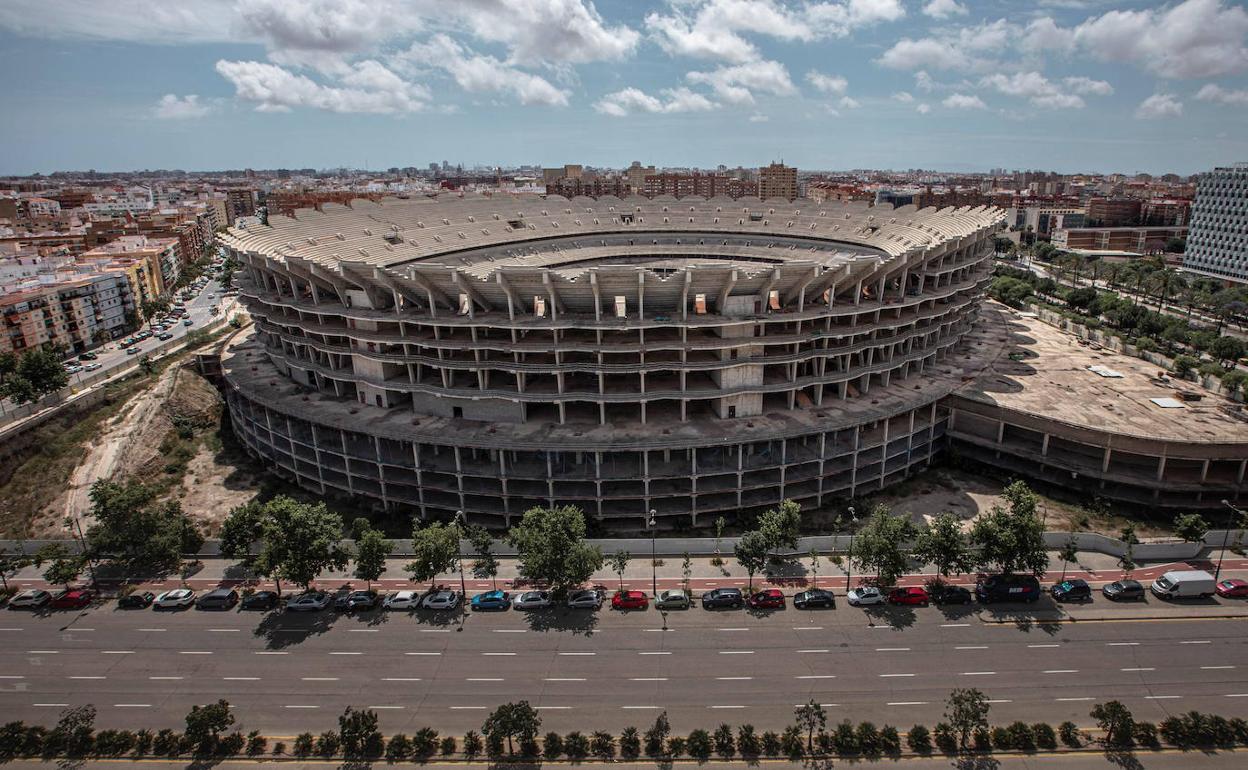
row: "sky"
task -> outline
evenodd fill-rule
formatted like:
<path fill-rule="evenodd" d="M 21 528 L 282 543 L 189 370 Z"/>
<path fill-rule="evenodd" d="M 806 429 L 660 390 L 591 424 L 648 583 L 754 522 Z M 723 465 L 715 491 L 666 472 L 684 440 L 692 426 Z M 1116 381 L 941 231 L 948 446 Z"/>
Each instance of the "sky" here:
<path fill-rule="evenodd" d="M 0 174 L 77 170 L 420 167 L 431 163 L 627 166 L 632 160 L 669 167 L 757 166 L 778 159 L 802 169 L 1047 169 L 1062 172 L 1191 173 L 1248 159 L 1248 8 L 1228 0 L 586 0 L 1 0 L 0 5 L 0 136 Z"/>

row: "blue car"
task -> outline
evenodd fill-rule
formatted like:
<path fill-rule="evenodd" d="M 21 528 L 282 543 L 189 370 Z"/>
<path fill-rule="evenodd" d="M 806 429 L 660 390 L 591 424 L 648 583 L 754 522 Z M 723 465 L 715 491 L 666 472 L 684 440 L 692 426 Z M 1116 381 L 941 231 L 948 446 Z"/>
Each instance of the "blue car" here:
<path fill-rule="evenodd" d="M 507 592 L 500 590 L 493 590 L 491 591 L 474 596 L 471 601 L 471 606 L 474 611 L 497 610 L 506 610 L 510 605 L 510 598 Z"/>

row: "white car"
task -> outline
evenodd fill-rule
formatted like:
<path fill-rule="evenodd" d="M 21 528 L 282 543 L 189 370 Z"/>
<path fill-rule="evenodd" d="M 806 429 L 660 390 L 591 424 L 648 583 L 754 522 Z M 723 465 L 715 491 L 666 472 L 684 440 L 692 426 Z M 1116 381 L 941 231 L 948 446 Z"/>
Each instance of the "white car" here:
<path fill-rule="evenodd" d="M 403 590 L 391 594 L 385 597 L 383 601 L 383 609 L 401 611 L 414 609 L 419 605 L 420 595 L 419 591 Z"/>
<path fill-rule="evenodd" d="M 173 609 L 184 608 L 192 606 L 195 600 L 196 596 L 195 592 L 189 589 L 181 588 L 164 592 L 158 595 L 154 600 L 152 605 L 153 609 Z"/>
<path fill-rule="evenodd" d="M 569 608 L 599 609 L 603 601 L 603 596 L 599 591 L 591 589 L 573 591 L 568 598 L 566 604 Z"/>
<path fill-rule="evenodd" d="M 36 609 L 41 608 L 48 604 L 52 597 L 49 592 L 41 589 L 26 589 L 15 595 L 9 600 L 8 605 L 10 609 Z"/>
<path fill-rule="evenodd" d="M 513 598 L 513 607 L 517 609 L 526 610 L 544 609 L 552 606 L 552 601 L 549 592 L 543 591 L 527 591 L 518 595 Z"/>
<path fill-rule="evenodd" d="M 424 609 L 435 610 L 447 610 L 456 608 L 459 605 L 460 597 L 458 593 L 447 589 L 435 589 L 428 592 L 421 601 L 420 607 Z"/>
<path fill-rule="evenodd" d="M 84 367 L 85 371 L 95 371 L 100 369 L 102 365 L 98 363 L 93 363 L 88 364 Z"/>
<path fill-rule="evenodd" d="M 847 595 L 848 603 L 852 606 L 862 606 L 882 604 L 886 603 L 886 597 L 882 591 L 878 588 L 870 586 L 862 586 L 850 590 Z"/>

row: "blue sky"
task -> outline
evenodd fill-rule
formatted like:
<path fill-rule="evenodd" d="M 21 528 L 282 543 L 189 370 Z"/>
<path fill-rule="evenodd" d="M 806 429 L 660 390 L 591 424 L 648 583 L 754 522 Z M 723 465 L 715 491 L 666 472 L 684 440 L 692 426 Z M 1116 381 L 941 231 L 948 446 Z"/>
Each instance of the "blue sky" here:
<path fill-rule="evenodd" d="M 4 0 L 0 5 L 0 63 L 8 75 L 0 85 L 1 174 L 86 169 L 403 166 L 446 160 L 454 163 L 627 165 L 632 159 L 664 166 L 757 165 L 780 158 L 801 168 L 1055 169 L 1060 171 L 1191 172 L 1248 159 L 1248 9 L 1228 0 L 1168 2 L 1082 0 L 371 0 Z"/>

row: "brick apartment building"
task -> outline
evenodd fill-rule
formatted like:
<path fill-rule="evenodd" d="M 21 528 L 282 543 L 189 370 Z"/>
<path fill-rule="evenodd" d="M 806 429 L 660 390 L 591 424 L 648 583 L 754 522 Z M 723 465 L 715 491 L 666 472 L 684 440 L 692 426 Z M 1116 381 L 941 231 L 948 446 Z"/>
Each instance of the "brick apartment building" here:
<path fill-rule="evenodd" d="M 769 165 L 759 169 L 758 196 L 762 199 L 780 198 L 788 200 L 794 200 L 798 197 L 797 168 L 773 162 Z"/>
<path fill-rule="evenodd" d="M 1056 229 L 1052 234 L 1052 244 L 1056 247 L 1066 249 L 1075 249 L 1153 254 L 1163 252 L 1167 243 L 1174 238 L 1187 238 L 1188 227 L 1094 227 Z"/>

